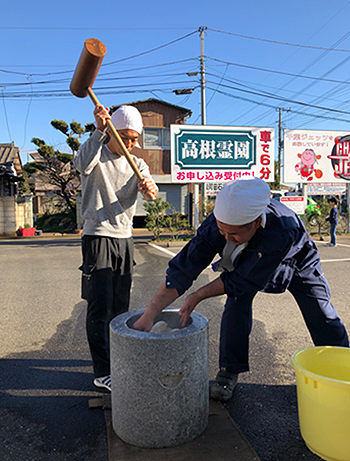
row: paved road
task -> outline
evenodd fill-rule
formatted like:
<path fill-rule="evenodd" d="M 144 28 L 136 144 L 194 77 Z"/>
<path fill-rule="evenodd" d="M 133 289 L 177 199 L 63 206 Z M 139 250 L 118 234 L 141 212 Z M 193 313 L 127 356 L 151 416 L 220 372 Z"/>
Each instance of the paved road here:
<path fill-rule="evenodd" d="M 76 237 L 58 239 L 26 239 L 0 240 L 1 300 L 0 344 L 0 420 L 1 460 L 36 461 L 108 461 L 108 456 L 104 416 L 102 411 L 88 409 L 88 398 L 101 395 L 92 384 L 92 369 L 84 330 L 85 304 L 80 298 L 80 240 Z M 306 448 L 299 434 L 294 370 L 290 364 L 290 357 L 296 351 L 312 345 L 294 299 L 288 293 L 280 295 L 259 294 L 254 301 L 254 323 L 251 338 L 251 372 L 242 374 L 234 396 L 226 406 L 235 421 L 263 461 L 320 460 Z M 163 279 L 168 260 L 179 248 L 158 248 L 147 244 L 147 238 L 135 237 L 135 258 L 137 263 L 133 285 L 131 309 L 145 308 Z M 350 263 L 350 237 L 340 237 L 337 248 L 330 248 L 323 242 L 318 242 L 324 271 L 332 289 L 333 301 L 346 325 L 350 330 L 350 311 L 348 304 L 350 289 L 348 278 Z M 214 378 L 217 371 L 219 324 L 224 301 L 222 297 L 202 302 L 197 310 L 208 318 L 210 331 L 210 379 Z M 194 284 L 195 288 L 213 279 L 212 270 L 206 270 Z M 181 298 L 175 305 L 181 307 Z"/>

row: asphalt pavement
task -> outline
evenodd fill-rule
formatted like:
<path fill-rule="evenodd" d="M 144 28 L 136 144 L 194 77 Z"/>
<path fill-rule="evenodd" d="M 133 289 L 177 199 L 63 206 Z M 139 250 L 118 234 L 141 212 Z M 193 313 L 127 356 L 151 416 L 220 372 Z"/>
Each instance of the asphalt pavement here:
<path fill-rule="evenodd" d="M 108 461 L 108 438 L 104 413 L 101 408 L 89 409 L 89 400 L 101 397 L 104 392 L 94 388 L 91 363 L 85 333 L 85 302 L 80 299 L 80 236 L 55 236 L 29 238 L 0 239 L 1 299 L 0 346 L 0 437 L 1 443 L 0 460 L 37 461 Z M 295 351 L 313 346 L 296 304 L 290 294 L 270 295 L 259 293 L 254 302 L 254 319 L 250 349 L 251 371 L 241 375 L 233 397 L 224 407 L 262 461 L 313 461 L 321 459 L 309 451 L 299 433 L 295 376 L 289 360 Z M 135 231 L 135 257 L 136 263 L 130 309 L 136 310 L 146 307 L 163 280 L 168 260 L 182 247 L 149 245 L 150 235 Z M 339 236 L 337 248 L 328 247 L 325 241 L 316 241 L 320 251 L 323 269 L 332 290 L 332 300 L 349 331 L 350 321 L 348 272 L 350 263 L 350 236 Z M 196 310 L 208 318 L 210 337 L 210 380 L 214 379 L 217 371 L 218 355 L 219 325 L 224 303 L 224 296 L 201 302 Z M 207 268 L 194 284 L 193 289 L 208 282 L 216 276 Z M 175 306 L 180 308 L 182 299 L 178 299 Z M 218 461 L 214 451 L 212 459 Z"/>

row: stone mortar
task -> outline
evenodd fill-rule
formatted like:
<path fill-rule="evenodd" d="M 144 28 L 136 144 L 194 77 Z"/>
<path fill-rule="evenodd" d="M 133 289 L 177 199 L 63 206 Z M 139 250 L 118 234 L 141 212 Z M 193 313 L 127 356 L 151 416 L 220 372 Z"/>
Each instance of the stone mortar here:
<path fill-rule="evenodd" d="M 111 321 L 110 328 L 111 373 L 112 381 L 112 420 L 114 432 L 125 442 L 140 447 L 149 448 L 173 447 L 190 441 L 202 433 L 208 424 L 209 406 L 209 364 L 208 321 L 203 315 L 193 312 L 185 328 L 181 326 L 177 308 L 167 308 L 156 317 L 154 323 L 163 320 L 172 328 L 180 328 L 176 331 L 160 333 L 142 332 L 132 329 L 132 325 L 142 314 L 144 310 L 130 311 L 118 316 Z"/>

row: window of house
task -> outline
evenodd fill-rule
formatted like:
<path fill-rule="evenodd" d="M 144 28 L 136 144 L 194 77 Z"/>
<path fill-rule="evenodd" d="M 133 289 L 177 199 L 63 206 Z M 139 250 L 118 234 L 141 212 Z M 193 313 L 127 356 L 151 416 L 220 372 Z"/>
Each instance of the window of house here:
<path fill-rule="evenodd" d="M 170 149 L 170 128 L 144 128 L 143 139 L 143 147 L 146 149 Z"/>

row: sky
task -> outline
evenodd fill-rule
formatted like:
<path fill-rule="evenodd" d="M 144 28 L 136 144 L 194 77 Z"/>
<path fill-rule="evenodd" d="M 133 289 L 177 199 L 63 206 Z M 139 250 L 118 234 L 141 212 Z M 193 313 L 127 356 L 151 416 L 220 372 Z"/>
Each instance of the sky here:
<path fill-rule="evenodd" d="M 350 4 L 349 0 L 295 0 L 291 2 L 276 0 L 216 0 L 188 0 L 144 2 L 140 0 L 125 2 L 106 0 L 102 2 L 61 0 L 57 2 L 37 0 L 33 2 L 0 0 L 3 12 L 0 30 L 1 43 L 0 66 L 0 143 L 13 142 L 20 150 L 22 162 L 26 163 L 35 148 L 31 138 L 39 138 L 62 152 L 71 152 L 65 142 L 65 136 L 51 126 L 51 120 L 76 121 L 84 125 L 93 121 L 93 104 L 90 98 L 77 98 L 70 93 L 69 86 L 86 38 L 97 38 L 105 44 L 107 53 L 93 87 L 96 97 L 107 107 L 150 98 L 154 98 L 192 110 L 192 116 L 187 120 L 188 124 L 202 124 L 200 75 L 188 76 L 190 72 L 199 72 L 201 47 L 200 30 L 204 27 L 205 105 L 205 121 L 207 125 L 274 127 L 278 132 L 279 108 L 284 129 L 295 129 L 349 131 L 350 121 L 350 35 L 348 23 Z M 193 88 L 190 95 L 175 95 L 175 89 Z"/>

